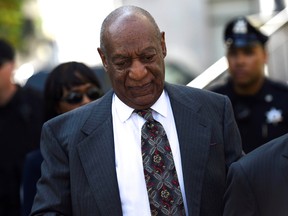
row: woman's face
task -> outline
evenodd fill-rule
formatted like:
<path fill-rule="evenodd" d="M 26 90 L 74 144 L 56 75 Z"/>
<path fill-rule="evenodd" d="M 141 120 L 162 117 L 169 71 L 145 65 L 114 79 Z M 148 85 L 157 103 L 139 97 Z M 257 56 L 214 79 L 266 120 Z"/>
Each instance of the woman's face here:
<path fill-rule="evenodd" d="M 79 107 L 99 98 L 101 96 L 98 88 L 94 85 L 90 83 L 85 84 L 73 87 L 68 92 L 68 90 L 64 88 L 63 91 L 63 96 L 61 100 L 59 101 L 57 109 L 59 115 L 60 114 L 61 114 Z"/>

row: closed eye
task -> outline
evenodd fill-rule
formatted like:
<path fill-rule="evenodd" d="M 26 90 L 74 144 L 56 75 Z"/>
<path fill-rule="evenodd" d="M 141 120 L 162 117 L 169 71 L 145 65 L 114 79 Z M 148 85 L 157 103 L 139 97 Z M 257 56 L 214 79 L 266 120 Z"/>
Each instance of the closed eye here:
<path fill-rule="evenodd" d="M 144 63 L 148 63 L 153 61 L 155 56 L 157 55 L 154 54 L 149 55 L 142 56 L 142 58 L 141 58 Z"/>
<path fill-rule="evenodd" d="M 125 59 L 127 58 L 119 60 L 118 60 L 114 62 L 114 66 L 115 65 L 117 69 L 124 69 L 128 67 L 130 63 L 129 59 Z"/>

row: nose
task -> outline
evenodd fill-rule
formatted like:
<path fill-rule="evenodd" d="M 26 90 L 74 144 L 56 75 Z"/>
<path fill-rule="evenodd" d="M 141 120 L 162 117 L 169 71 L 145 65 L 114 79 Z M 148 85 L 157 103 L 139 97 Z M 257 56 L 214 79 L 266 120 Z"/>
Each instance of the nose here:
<path fill-rule="evenodd" d="M 129 70 L 129 76 L 130 78 L 135 80 L 139 80 L 143 79 L 146 75 L 147 74 L 147 70 L 144 64 L 142 63 L 138 59 L 134 59 Z"/>
<path fill-rule="evenodd" d="M 236 58 L 236 62 L 237 64 L 241 64 L 245 63 L 246 60 L 246 56 L 245 55 L 241 53 L 242 54 L 238 54 Z"/>

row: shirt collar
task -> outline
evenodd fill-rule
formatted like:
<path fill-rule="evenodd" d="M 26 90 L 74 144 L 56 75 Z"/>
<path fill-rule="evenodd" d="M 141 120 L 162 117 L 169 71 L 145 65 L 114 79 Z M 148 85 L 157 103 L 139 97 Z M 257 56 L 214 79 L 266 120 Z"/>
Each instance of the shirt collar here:
<path fill-rule="evenodd" d="M 114 100 L 116 113 L 119 118 L 121 122 L 123 122 L 127 121 L 130 117 L 134 110 L 134 109 L 128 106 L 119 99 L 115 93 L 113 99 Z M 152 109 L 164 117 L 167 117 L 168 109 L 167 110 L 168 102 L 168 95 L 164 89 L 162 93 L 156 102 L 151 106 Z"/>
<path fill-rule="evenodd" d="M 169 100 L 167 92 L 164 89 L 161 95 L 157 101 L 151 106 L 152 109 L 164 117 L 167 117 L 168 113 L 168 102 Z"/>

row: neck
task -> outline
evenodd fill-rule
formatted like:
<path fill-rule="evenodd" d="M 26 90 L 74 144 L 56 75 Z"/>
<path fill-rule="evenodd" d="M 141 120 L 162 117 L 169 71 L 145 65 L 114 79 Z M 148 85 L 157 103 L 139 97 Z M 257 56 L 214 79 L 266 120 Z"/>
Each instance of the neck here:
<path fill-rule="evenodd" d="M 253 95 L 257 94 L 260 90 L 264 82 L 265 78 L 264 77 L 260 79 L 255 82 L 244 85 L 235 85 L 234 88 L 235 92 L 240 95 Z"/>

